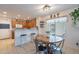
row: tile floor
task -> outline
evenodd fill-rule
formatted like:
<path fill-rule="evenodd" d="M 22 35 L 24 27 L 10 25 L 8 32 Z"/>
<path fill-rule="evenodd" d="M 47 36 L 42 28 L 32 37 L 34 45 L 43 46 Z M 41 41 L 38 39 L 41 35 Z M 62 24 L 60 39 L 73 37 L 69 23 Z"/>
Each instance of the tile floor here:
<path fill-rule="evenodd" d="M 33 42 L 30 42 L 21 46 L 15 47 L 14 44 L 14 39 L 7 39 L 3 40 L 0 40 L 0 54 L 35 54 L 35 50 L 36 52 L 35 47 L 35 46 Z M 68 41 L 65 41 L 63 49 L 63 54 L 79 54 L 79 48 L 75 48 L 71 47 L 68 43 Z"/>
<path fill-rule="evenodd" d="M 5 54 L 3 53 L 8 54 L 6 53 L 11 54 L 30 54 L 35 53 L 35 49 L 33 44 L 34 43 L 30 42 L 21 46 L 15 47 L 14 44 L 14 39 L 7 39 L 3 40 L 0 40 L 0 54 Z"/>

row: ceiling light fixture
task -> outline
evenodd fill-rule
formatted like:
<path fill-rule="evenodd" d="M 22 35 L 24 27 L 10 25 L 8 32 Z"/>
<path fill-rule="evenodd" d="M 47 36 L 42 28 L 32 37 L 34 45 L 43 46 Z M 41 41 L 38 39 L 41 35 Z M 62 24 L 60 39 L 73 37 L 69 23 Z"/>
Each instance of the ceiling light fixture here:
<path fill-rule="evenodd" d="M 32 19 L 30 18 L 32 17 L 27 17 L 28 20 Z"/>
<path fill-rule="evenodd" d="M 49 11 L 50 10 L 52 6 L 51 6 L 47 4 L 45 6 L 44 4 L 43 11 Z"/>

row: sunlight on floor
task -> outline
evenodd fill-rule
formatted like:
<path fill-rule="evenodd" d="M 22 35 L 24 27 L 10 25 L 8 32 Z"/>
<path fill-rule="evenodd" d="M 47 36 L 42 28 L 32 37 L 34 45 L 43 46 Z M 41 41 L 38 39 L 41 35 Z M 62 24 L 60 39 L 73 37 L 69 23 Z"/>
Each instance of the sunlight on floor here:
<path fill-rule="evenodd" d="M 0 53 L 4 54 L 5 53 L 9 53 L 13 54 L 13 53 L 17 54 L 21 53 L 19 54 L 25 54 L 23 53 L 29 54 L 27 53 L 31 54 L 30 53 L 32 54 L 35 53 L 35 49 L 32 42 L 30 42 L 27 44 L 25 44 L 21 46 L 15 47 L 14 44 L 14 39 L 7 39 L 3 40 L 0 40 Z"/>

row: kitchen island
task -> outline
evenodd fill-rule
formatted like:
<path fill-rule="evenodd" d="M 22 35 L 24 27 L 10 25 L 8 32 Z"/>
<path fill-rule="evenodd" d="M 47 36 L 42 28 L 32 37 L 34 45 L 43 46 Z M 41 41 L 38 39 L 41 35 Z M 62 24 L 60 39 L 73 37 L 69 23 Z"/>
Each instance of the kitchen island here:
<path fill-rule="evenodd" d="M 31 34 L 34 33 L 35 33 L 36 36 L 38 32 L 39 31 L 35 28 L 27 29 L 20 28 L 16 28 L 15 31 L 15 38 L 14 36 L 15 40 L 15 46 L 21 45 L 26 43 L 30 43 L 28 42 L 32 41 L 32 37 Z"/>

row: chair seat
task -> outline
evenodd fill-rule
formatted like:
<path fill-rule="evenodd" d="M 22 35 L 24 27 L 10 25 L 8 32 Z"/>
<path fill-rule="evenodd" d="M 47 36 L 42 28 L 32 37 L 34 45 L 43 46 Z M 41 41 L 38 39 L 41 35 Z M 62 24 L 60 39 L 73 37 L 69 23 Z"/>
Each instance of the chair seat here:
<path fill-rule="evenodd" d="M 54 54 L 58 54 L 62 53 L 62 49 L 58 47 L 57 48 L 54 44 L 53 46 L 52 44 L 51 49 Z"/>
<path fill-rule="evenodd" d="M 61 50 L 61 48 L 57 47 L 52 48 L 56 50 Z"/>

